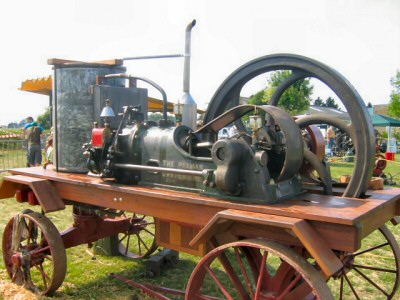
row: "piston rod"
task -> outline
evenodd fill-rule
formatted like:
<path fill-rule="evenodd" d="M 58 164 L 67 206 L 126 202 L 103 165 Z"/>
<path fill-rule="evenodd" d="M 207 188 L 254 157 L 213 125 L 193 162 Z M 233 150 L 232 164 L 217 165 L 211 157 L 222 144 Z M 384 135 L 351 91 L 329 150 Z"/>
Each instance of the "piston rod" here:
<path fill-rule="evenodd" d="M 185 170 L 170 168 L 159 167 L 130 164 L 115 164 L 114 167 L 117 168 L 134 170 L 138 170 L 156 172 L 161 172 L 177 174 L 184 175 L 194 176 L 198 176 L 203 177 L 205 172 L 201 171 L 189 170 Z"/>

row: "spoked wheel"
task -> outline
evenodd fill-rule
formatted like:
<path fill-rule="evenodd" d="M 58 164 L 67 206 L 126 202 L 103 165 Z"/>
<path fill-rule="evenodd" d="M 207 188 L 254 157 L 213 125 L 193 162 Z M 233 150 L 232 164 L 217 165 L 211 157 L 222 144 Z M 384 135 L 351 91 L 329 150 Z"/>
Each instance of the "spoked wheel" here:
<path fill-rule="evenodd" d="M 384 225 L 370 235 L 368 239 L 364 240 L 362 248 L 358 251 L 354 253 L 341 252 L 337 254 L 344 264 L 343 270 L 338 274 L 336 278 L 332 278 L 328 283 L 332 288 L 337 299 L 362 299 L 361 295 L 368 295 L 370 299 L 393 299 L 397 290 L 399 285 L 400 269 L 400 249 L 394 236 L 387 227 Z"/>
<path fill-rule="evenodd" d="M 7 271 L 12 280 L 12 282 L 25 287 L 35 292 L 50 295 L 55 292 L 62 283 L 65 277 L 67 265 L 66 253 L 62 239 L 57 229 L 49 219 L 43 215 L 33 211 L 27 210 L 11 219 L 6 226 L 3 235 L 3 256 Z"/>
<path fill-rule="evenodd" d="M 152 254 L 157 248 L 155 237 L 155 221 L 153 217 L 143 215 L 134 213 L 130 216 L 124 214 L 125 217 L 130 217 L 130 223 L 129 230 L 125 232 L 118 235 L 119 249 L 120 254 L 127 257 L 136 259 L 140 258 L 144 258 Z"/>
<path fill-rule="evenodd" d="M 357 197 L 365 193 L 373 169 L 375 150 L 373 129 L 368 112 L 362 99 L 354 88 L 340 73 L 328 66 L 306 57 L 289 54 L 276 54 L 258 58 L 247 63 L 235 70 L 220 86 L 211 100 L 204 117 L 204 123 L 206 124 L 222 114 L 226 110 L 239 104 L 240 91 L 247 82 L 261 74 L 274 71 L 285 70 L 291 71 L 291 76 L 285 80 L 279 85 L 268 104 L 276 106 L 284 92 L 297 81 L 307 78 L 314 78 L 323 83 L 335 93 L 344 105 L 351 119 L 351 123 L 347 124 L 339 119 L 325 114 L 309 116 L 297 122 L 300 129 L 310 125 L 329 124 L 341 129 L 349 135 L 355 147 L 356 154 L 354 170 L 350 181 L 343 195 L 347 197 Z M 306 160 L 310 159 L 317 162 L 315 155 L 311 152 L 304 151 Z M 243 124 L 239 118 L 235 123 L 239 130 L 246 130 Z"/>
<path fill-rule="evenodd" d="M 315 268 L 308 263 L 304 258 L 289 248 L 274 242 L 259 240 L 244 240 L 224 245 L 214 249 L 203 258 L 196 267 L 190 277 L 186 293 L 186 299 L 258 299 L 262 300 L 285 299 L 334 299 L 325 281 Z"/>

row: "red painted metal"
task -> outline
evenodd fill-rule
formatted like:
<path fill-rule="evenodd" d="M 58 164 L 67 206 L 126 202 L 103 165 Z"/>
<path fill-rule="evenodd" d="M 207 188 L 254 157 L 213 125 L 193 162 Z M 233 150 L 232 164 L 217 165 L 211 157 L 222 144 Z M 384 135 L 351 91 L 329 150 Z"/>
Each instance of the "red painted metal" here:
<path fill-rule="evenodd" d="M 31 189 L 26 189 L 26 188 L 24 189 L 20 189 L 16 191 L 16 195 L 15 196 L 18 202 L 21 203 L 28 202 L 31 206 L 39 205 L 38 199 L 37 198 L 35 194 Z"/>
<path fill-rule="evenodd" d="M 154 297 L 158 299 L 166 300 L 170 300 L 171 299 L 159 293 L 163 293 L 176 296 L 185 296 L 187 291 L 172 289 L 168 288 L 151 284 L 147 283 L 138 283 L 127 278 L 116 274 L 110 274 L 110 277 L 121 281 L 133 287 L 141 289 L 141 290 L 149 295 Z M 221 298 L 213 297 L 208 295 L 207 299 L 210 300 L 221 300 Z"/>
<path fill-rule="evenodd" d="M 57 229 L 45 216 L 36 212 L 28 211 L 24 211 L 24 213 L 19 214 L 8 222 L 4 231 L 2 247 L 3 253 L 3 257 L 8 274 L 14 283 L 22 285 L 31 290 L 48 295 L 53 294 L 62 283 L 64 279 L 66 271 L 66 253 L 61 238 Z"/>
<path fill-rule="evenodd" d="M 147 286 L 143 284 L 138 283 L 119 275 L 115 274 L 111 274 L 110 276 L 127 284 L 133 287 L 138 288 L 145 292 L 147 294 L 157 299 L 162 300 L 171 300 L 171 299 L 153 290 Z"/>
<path fill-rule="evenodd" d="M 103 146 L 103 133 L 105 129 L 106 128 L 93 128 L 92 133 L 92 146 L 95 147 L 99 147 Z"/>
<path fill-rule="evenodd" d="M 17 202 L 21 203 L 28 202 L 28 194 L 29 190 L 27 189 L 20 189 L 22 190 L 17 190 L 15 195 Z"/>
<path fill-rule="evenodd" d="M 61 234 L 66 249 L 82 244 L 94 242 L 102 238 L 118 234 L 118 233 L 127 232 L 130 230 L 130 218 L 121 218 L 121 217 L 113 219 L 105 217 L 101 217 L 94 213 L 78 214 L 73 212 L 74 223 L 71 227 L 65 230 Z"/>
<path fill-rule="evenodd" d="M 33 191 L 29 191 L 28 194 L 28 203 L 33 206 L 38 205 L 39 205 L 38 199 L 37 198 L 34 192 Z"/>
<path fill-rule="evenodd" d="M 323 161 L 325 154 L 325 141 L 323 136 L 321 132 L 317 126 L 315 125 L 310 125 L 305 127 L 306 130 L 309 135 L 310 141 L 310 150 L 318 157 L 320 161 Z M 309 174 L 314 171 L 314 168 L 308 163 L 304 161 L 301 167 L 300 172 L 302 175 L 307 174 Z"/>
<path fill-rule="evenodd" d="M 193 272 L 189 281 L 186 293 L 186 299 L 210 299 L 207 293 L 208 288 L 214 293 L 219 293 L 219 298 L 230 299 L 253 299 L 266 300 L 289 299 L 306 299 L 310 296 L 314 299 L 334 299 L 329 288 L 316 269 L 306 262 L 306 259 L 288 247 L 273 242 L 260 240 L 244 240 L 220 246 L 208 253 L 198 264 Z M 232 250 L 238 253 L 240 258 L 236 259 L 231 256 Z M 229 283 L 221 281 L 225 277 L 230 278 Z M 239 278 L 244 278 L 245 284 L 238 282 Z M 214 281 L 214 286 L 210 287 L 210 280 Z M 222 271 L 218 265 L 224 266 Z"/>

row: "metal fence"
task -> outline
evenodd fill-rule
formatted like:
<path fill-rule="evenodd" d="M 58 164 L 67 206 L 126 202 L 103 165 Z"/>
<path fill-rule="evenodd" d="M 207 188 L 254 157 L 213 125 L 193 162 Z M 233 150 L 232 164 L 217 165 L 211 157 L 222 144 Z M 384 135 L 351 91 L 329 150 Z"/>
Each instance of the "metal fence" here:
<path fill-rule="evenodd" d="M 27 166 L 27 140 L 0 140 L 0 172 L 5 172 L 12 168 L 25 167 Z"/>

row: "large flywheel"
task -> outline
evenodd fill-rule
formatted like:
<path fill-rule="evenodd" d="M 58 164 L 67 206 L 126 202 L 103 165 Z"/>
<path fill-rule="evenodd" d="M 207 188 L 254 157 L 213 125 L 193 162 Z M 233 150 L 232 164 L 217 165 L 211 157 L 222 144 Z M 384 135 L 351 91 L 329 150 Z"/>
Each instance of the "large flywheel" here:
<path fill-rule="evenodd" d="M 281 70 L 291 70 L 291 76 L 281 83 L 270 100 L 269 105 L 277 106 L 282 95 L 290 86 L 299 80 L 307 78 L 315 78 L 322 82 L 334 92 L 341 101 L 349 114 L 351 122 L 347 123 L 337 118 L 323 114 L 304 118 L 296 121 L 301 129 L 314 124 L 323 124 L 332 125 L 348 133 L 353 142 L 356 154 L 354 170 L 350 181 L 343 195 L 349 197 L 359 197 L 366 192 L 368 184 L 372 171 L 374 160 L 374 137 L 372 124 L 363 100 L 355 89 L 342 75 L 332 68 L 317 61 L 302 56 L 289 54 L 276 54 L 258 58 L 245 64 L 232 73 L 220 86 L 211 100 L 204 117 L 205 124 L 219 116 L 232 107 L 239 105 L 240 92 L 245 84 L 260 74 Z M 243 123 L 238 119 L 235 124 L 241 131 L 245 129 Z M 309 160 L 316 160 L 309 155 Z"/>

